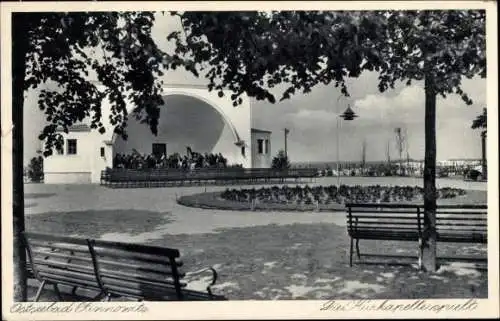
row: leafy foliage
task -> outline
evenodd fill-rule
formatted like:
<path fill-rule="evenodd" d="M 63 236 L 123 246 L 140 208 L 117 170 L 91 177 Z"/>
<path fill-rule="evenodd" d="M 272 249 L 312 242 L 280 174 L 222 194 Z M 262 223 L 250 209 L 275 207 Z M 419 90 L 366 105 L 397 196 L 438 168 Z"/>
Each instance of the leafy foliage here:
<path fill-rule="evenodd" d="M 218 91 L 220 96 L 224 95 L 224 87 L 232 91 L 231 98 L 235 106 L 241 103 L 240 94 L 245 93 L 259 100 L 267 100 L 273 104 L 276 100 L 271 90 L 283 86 L 281 101 L 299 92 L 308 93 L 314 85 L 334 83 L 347 96 L 346 77 L 357 77 L 364 71 L 376 71 L 380 74 L 378 87 L 381 92 L 394 87 L 397 81 L 403 81 L 407 84 L 427 78 L 431 80 L 432 91 L 445 97 L 450 93 L 458 93 L 467 104 L 473 103 L 461 87 L 462 77 L 486 76 L 485 35 L 485 10 L 448 11 L 369 11 L 365 12 L 321 11 L 228 12 L 197 12 L 171 13 L 180 17 L 185 33 L 173 32 L 167 37 L 175 42 L 177 55 L 184 57 L 183 62 L 190 70 L 205 71 L 210 81 L 209 89 Z"/>
<path fill-rule="evenodd" d="M 242 94 L 275 103 L 276 99 L 271 91 L 281 91 L 281 101 L 299 92 L 308 93 L 315 85 L 332 83 L 348 96 L 346 77 L 357 77 L 364 71 L 376 71 L 380 73 L 378 86 L 381 92 L 391 88 L 399 81 L 411 82 L 430 76 L 434 92 L 445 96 L 451 92 L 459 93 L 467 104 L 473 103 L 460 86 L 462 77 L 486 76 L 485 47 L 485 12 L 478 10 L 462 11 L 371 11 L 367 12 L 321 11 L 225 12 L 171 12 L 181 19 L 184 32 L 173 32 L 166 38 L 175 42 L 175 54 L 171 56 L 159 49 L 151 35 L 155 17 L 153 12 L 128 12 L 18 13 L 16 19 L 23 19 L 24 30 L 14 36 L 27 44 L 26 60 L 25 88 L 36 88 L 44 83 L 55 82 L 59 90 L 42 90 L 38 104 L 49 123 L 43 130 L 39 138 L 45 141 L 45 155 L 51 154 L 53 148 L 62 146 L 62 137 L 57 131 L 58 126 L 66 132 L 72 124 L 90 118 L 92 128 L 104 134 L 105 130 L 102 120 L 103 97 L 111 104 L 110 122 L 116 133 L 126 138 L 127 103 L 133 104 L 134 116 L 148 125 L 155 134 L 162 101 L 160 76 L 167 70 L 183 67 L 197 76 L 203 71 L 209 79 L 209 90 L 217 90 L 220 97 L 225 95 L 224 90 L 229 90 L 235 107 L 242 103 Z M 102 87 L 89 80 L 94 75 Z"/>
<path fill-rule="evenodd" d="M 280 170 L 289 169 L 291 165 L 289 160 L 288 157 L 283 150 L 280 150 L 277 155 L 273 158 L 271 166 L 271 168 Z"/>
<path fill-rule="evenodd" d="M 62 137 L 57 131 L 58 127 L 67 132 L 70 126 L 87 118 L 91 120 L 90 127 L 102 133 L 106 132 L 102 120 L 102 105 L 104 97 L 111 105 L 110 123 L 115 126 L 114 132 L 126 138 L 125 126 L 129 115 L 125 104 L 132 104 L 135 116 L 150 127 L 153 133 L 157 132 L 159 107 L 163 102 L 161 95 L 161 83 L 158 79 L 174 60 L 158 48 L 151 36 L 151 31 L 155 18 L 152 12 L 75 12 L 69 13 L 59 12 L 55 13 L 19 13 L 14 15 L 14 19 L 22 19 L 26 31 L 13 30 L 15 38 L 27 42 L 25 88 L 36 88 L 45 83 L 53 82 L 60 90 L 42 89 L 39 97 L 38 106 L 45 114 L 48 123 L 38 138 L 45 141 L 44 156 L 51 155 L 53 147 L 60 148 L 62 144 Z M 94 76 L 100 85 L 90 80 Z M 17 53 L 22 55 L 16 59 L 24 59 L 22 53 Z"/>
<path fill-rule="evenodd" d="M 472 123 L 472 129 L 485 129 L 486 132 L 487 124 L 487 109 L 485 108 L 483 108 L 483 112 L 474 119 Z"/>

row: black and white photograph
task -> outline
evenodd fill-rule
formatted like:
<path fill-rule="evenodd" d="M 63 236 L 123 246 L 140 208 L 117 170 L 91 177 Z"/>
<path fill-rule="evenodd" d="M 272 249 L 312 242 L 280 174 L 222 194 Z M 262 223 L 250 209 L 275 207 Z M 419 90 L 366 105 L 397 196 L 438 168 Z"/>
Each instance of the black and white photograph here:
<path fill-rule="evenodd" d="M 451 2 L 316 2 L 164 2 L 1 3 L 2 259 L 2 315 L 6 320 L 128 318 L 188 319 L 414 317 L 453 318 L 499 315 L 498 238 L 498 67 L 496 3 L 487 1 Z"/>

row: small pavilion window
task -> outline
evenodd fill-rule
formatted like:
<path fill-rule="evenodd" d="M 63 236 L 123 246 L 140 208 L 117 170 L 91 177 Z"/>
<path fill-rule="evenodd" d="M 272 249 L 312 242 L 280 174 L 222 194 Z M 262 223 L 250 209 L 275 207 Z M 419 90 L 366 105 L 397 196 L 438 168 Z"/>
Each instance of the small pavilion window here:
<path fill-rule="evenodd" d="M 100 149 L 100 155 L 101 157 L 105 157 L 105 149 L 106 148 L 102 147 Z"/>
<path fill-rule="evenodd" d="M 67 154 L 70 155 L 76 155 L 77 153 L 77 140 L 75 139 L 68 139 L 67 142 Z"/>
<path fill-rule="evenodd" d="M 258 148 L 258 154 L 263 154 L 264 152 L 264 141 L 263 139 L 259 139 L 257 140 Z"/>
<path fill-rule="evenodd" d="M 166 155 L 167 149 L 167 147 L 165 143 L 153 143 L 152 146 L 152 154 L 156 156 L 157 157 L 161 157 L 162 155 Z"/>

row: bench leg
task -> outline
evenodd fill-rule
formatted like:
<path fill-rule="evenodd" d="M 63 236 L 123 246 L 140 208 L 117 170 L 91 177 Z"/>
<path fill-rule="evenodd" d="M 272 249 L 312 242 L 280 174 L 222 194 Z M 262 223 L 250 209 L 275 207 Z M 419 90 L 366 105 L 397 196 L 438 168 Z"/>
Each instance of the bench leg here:
<path fill-rule="evenodd" d="M 34 299 L 34 302 L 38 302 L 40 296 L 42 291 L 46 284 L 46 282 L 47 281 L 43 280 L 39 288 L 38 289 Z"/>
<path fill-rule="evenodd" d="M 350 241 L 350 253 L 349 257 L 350 259 L 349 263 L 350 261 L 350 265 L 352 268 L 352 262 L 353 246 L 353 238 L 351 238 Z"/>
<path fill-rule="evenodd" d="M 362 259 L 361 258 L 359 247 L 359 239 L 356 239 L 356 250 L 358 259 Z"/>
<path fill-rule="evenodd" d="M 418 244 L 419 242 L 418 259 L 418 266 L 419 270 L 423 270 L 423 264 L 422 260 L 423 254 L 423 243 L 421 238 L 419 238 Z"/>
<path fill-rule="evenodd" d="M 58 287 L 57 284 L 53 284 L 54 291 L 58 299 L 58 300 L 62 301 L 63 299 L 60 292 Z"/>
<path fill-rule="evenodd" d="M 103 291 L 98 294 L 98 295 L 93 298 L 94 301 L 104 301 L 109 294 L 107 294 Z"/>

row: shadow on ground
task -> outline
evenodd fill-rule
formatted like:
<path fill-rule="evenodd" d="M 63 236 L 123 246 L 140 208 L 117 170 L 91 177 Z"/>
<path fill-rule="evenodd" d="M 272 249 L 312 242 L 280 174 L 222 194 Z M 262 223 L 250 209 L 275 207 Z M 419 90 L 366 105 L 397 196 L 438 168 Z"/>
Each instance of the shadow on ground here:
<path fill-rule="evenodd" d="M 25 199 L 33 199 L 44 198 L 48 198 L 57 195 L 56 193 L 25 193 L 24 196 Z"/>
<path fill-rule="evenodd" d="M 191 271 L 214 265 L 219 273 L 218 285 L 214 287 L 216 293 L 225 295 L 231 299 L 351 299 L 367 298 L 374 299 L 450 298 L 487 297 L 487 272 L 476 269 L 473 265 L 455 262 L 443 265 L 437 273 L 429 274 L 420 272 L 413 266 L 393 266 L 382 264 L 373 265 L 357 264 L 350 268 L 348 264 L 348 238 L 344 228 L 331 224 L 294 224 L 283 226 L 272 225 L 246 228 L 234 228 L 221 230 L 217 233 L 190 235 L 170 235 L 155 244 L 179 248 L 184 258 L 185 266 Z M 416 255 L 416 243 L 404 242 L 362 241 L 360 244 L 362 252 L 385 254 Z M 485 248 L 452 244 L 444 244 L 439 247 L 439 256 L 452 256 L 468 254 L 478 256 L 485 255 Z M 195 279 L 190 284 L 197 286 Z"/>
<path fill-rule="evenodd" d="M 167 224 L 173 221 L 170 213 L 166 213 L 141 210 L 93 210 L 69 212 L 54 212 L 31 215 L 26 217 L 26 230 L 41 233 L 79 236 L 93 238 L 100 238 L 102 235 L 110 233 L 125 233 L 131 235 L 137 235 L 142 233 L 154 231 L 156 227 L 163 224 Z"/>

